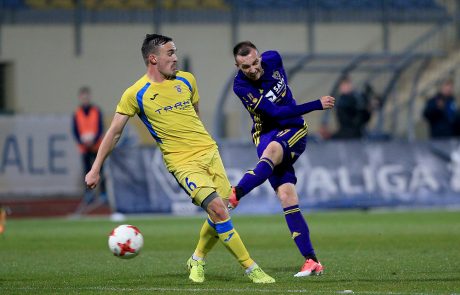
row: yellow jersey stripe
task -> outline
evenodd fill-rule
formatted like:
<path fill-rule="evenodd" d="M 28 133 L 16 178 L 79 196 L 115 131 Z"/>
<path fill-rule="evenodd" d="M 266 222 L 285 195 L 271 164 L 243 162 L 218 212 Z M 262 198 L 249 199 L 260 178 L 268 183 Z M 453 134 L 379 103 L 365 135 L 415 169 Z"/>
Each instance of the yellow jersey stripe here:
<path fill-rule="evenodd" d="M 292 138 L 288 140 L 288 145 L 291 147 L 299 140 L 307 134 L 307 131 L 303 131 L 303 132 L 296 133 L 295 137 L 292 137 Z"/>
<path fill-rule="evenodd" d="M 294 145 L 297 141 L 308 133 L 308 126 L 305 122 L 304 125 L 304 127 L 298 131 L 288 140 L 288 144 L 290 147 Z"/>
<path fill-rule="evenodd" d="M 260 115 L 254 114 L 254 119 L 255 125 L 254 123 L 254 128 L 256 131 L 253 135 L 253 142 L 257 147 L 260 142 L 260 135 L 262 130 L 262 126 L 261 122 Z"/>
<path fill-rule="evenodd" d="M 255 110 L 260 103 L 263 97 L 264 96 L 260 96 L 257 102 L 257 104 L 251 109 Z"/>
<path fill-rule="evenodd" d="M 300 208 L 294 208 L 296 209 L 292 209 L 284 212 L 285 215 L 297 212 L 300 212 Z"/>

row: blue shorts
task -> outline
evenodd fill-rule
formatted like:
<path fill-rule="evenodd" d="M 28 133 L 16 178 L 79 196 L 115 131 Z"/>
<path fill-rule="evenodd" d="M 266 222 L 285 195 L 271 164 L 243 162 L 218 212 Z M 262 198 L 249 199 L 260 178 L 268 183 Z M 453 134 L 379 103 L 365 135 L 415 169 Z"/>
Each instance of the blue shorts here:
<path fill-rule="evenodd" d="M 275 141 L 280 143 L 283 149 L 283 158 L 281 163 L 275 167 L 273 173 L 268 180 L 275 191 L 280 185 L 287 183 L 296 184 L 297 180 L 293 165 L 306 148 L 308 128 L 306 123 L 303 128 L 292 128 L 281 130 L 276 129 L 266 133 L 261 134 L 259 143 L 257 147 L 257 151 L 259 159 L 270 142 Z"/>

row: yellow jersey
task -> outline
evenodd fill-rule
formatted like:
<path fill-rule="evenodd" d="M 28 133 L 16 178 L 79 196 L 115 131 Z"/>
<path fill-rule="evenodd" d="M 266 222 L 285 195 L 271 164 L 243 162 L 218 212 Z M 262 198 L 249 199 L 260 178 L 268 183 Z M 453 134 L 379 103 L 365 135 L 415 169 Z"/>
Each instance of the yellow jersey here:
<path fill-rule="evenodd" d="M 168 171 L 174 171 L 183 164 L 191 161 L 217 147 L 215 142 L 205 128 L 193 107 L 200 99 L 195 78 L 190 72 L 177 71 L 175 78 L 158 83 L 151 81 L 146 74 L 126 90 L 116 108 L 116 112 L 130 116 L 138 115 L 156 141 L 163 154 L 163 158 Z"/>

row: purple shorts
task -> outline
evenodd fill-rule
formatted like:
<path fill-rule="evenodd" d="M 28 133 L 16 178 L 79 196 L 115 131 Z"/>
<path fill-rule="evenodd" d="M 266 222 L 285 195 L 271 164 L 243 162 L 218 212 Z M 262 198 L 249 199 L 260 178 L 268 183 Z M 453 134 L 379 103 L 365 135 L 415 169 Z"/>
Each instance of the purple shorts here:
<path fill-rule="evenodd" d="M 297 180 L 293 165 L 300 155 L 305 151 L 307 139 L 307 128 L 306 126 L 302 128 L 292 128 L 281 130 L 273 130 L 267 133 L 261 134 L 259 144 L 257 147 L 257 151 L 259 159 L 270 142 L 275 141 L 280 143 L 283 148 L 283 159 L 281 163 L 275 167 L 273 173 L 268 180 L 275 191 L 281 184 L 288 183 L 296 184 Z"/>

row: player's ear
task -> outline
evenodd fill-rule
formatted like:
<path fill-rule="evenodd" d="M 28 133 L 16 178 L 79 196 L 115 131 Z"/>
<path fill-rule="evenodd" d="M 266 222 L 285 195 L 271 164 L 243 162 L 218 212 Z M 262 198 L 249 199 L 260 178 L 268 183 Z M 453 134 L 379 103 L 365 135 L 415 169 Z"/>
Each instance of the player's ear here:
<path fill-rule="evenodd" d="M 157 64 L 157 57 L 156 55 L 152 53 L 151 55 L 150 53 L 148 58 L 150 63 L 150 64 L 155 65 Z"/>

